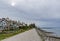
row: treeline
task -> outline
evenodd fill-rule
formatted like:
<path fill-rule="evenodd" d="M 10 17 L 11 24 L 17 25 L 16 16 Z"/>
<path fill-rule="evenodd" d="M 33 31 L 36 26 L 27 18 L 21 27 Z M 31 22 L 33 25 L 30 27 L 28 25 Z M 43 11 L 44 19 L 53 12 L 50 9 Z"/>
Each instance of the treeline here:
<path fill-rule="evenodd" d="M 29 25 L 23 22 L 17 21 L 12 20 L 8 18 L 4 18 L 0 19 L 0 32 L 11 31 L 12 31 L 16 30 L 14 31 L 19 30 L 28 30 L 36 27 L 36 25 L 34 23 L 30 24 Z"/>

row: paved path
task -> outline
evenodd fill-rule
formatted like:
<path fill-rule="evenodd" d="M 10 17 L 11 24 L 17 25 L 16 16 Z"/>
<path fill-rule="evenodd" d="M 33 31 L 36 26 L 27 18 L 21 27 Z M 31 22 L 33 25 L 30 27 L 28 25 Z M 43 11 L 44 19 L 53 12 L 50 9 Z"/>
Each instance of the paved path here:
<path fill-rule="evenodd" d="M 37 33 L 35 29 L 34 29 L 27 31 L 23 33 L 21 33 L 12 37 L 2 40 L 3 41 L 41 41 L 41 39 L 39 35 Z"/>

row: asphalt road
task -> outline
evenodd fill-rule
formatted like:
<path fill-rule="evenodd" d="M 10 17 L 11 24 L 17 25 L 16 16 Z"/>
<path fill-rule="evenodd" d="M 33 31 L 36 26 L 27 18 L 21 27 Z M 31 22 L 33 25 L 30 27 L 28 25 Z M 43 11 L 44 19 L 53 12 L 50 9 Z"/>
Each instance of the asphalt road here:
<path fill-rule="evenodd" d="M 6 39 L 2 40 L 3 41 L 42 41 L 42 40 L 38 34 L 37 33 L 35 29 L 32 29 L 30 30 L 19 34 Z"/>

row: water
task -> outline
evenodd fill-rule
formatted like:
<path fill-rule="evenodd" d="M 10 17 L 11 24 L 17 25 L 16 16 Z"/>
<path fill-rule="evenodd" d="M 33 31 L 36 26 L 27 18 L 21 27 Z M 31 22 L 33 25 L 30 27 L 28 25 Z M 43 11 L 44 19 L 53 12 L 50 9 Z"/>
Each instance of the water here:
<path fill-rule="evenodd" d="M 60 27 L 42 27 L 42 30 L 45 30 L 49 32 L 54 32 L 54 34 L 58 37 L 60 37 Z"/>

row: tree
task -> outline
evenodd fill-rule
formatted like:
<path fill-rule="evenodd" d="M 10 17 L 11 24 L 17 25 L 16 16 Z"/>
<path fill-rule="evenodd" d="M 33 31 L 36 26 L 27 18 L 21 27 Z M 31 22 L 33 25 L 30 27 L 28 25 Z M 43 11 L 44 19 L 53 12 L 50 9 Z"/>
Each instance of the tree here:
<path fill-rule="evenodd" d="M 35 28 L 37 26 L 34 24 L 35 23 L 29 25 L 30 28 Z"/>

